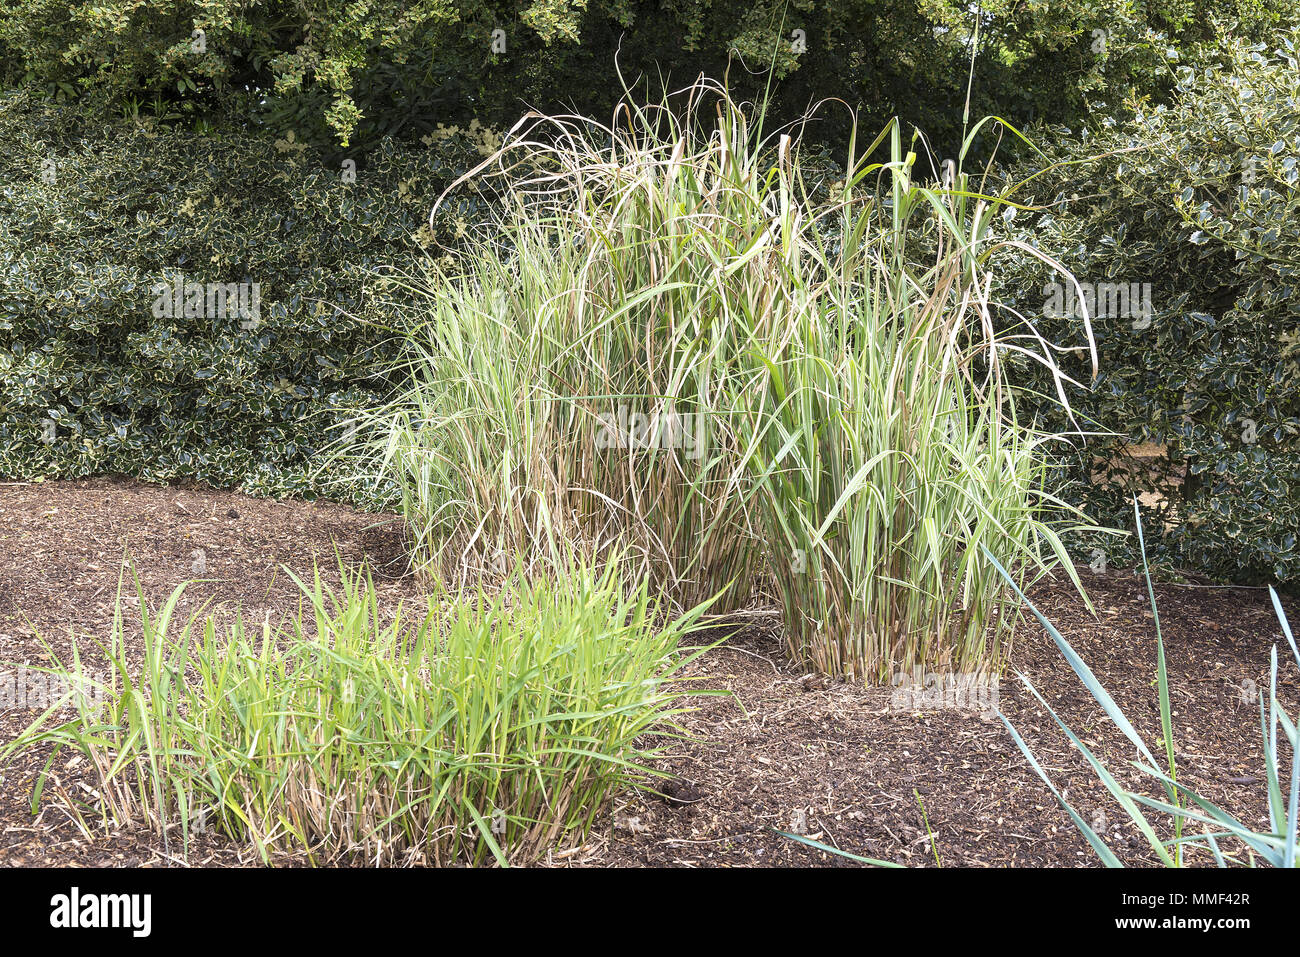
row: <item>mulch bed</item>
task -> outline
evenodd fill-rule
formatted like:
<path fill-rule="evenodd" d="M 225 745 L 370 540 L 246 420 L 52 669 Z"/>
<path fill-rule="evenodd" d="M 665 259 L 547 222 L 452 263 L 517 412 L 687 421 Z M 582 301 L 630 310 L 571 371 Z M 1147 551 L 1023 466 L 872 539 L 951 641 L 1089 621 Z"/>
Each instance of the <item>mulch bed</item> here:
<path fill-rule="evenodd" d="M 691 669 L 700 686 L 730 693 L 692 699 L 696 709 L 682 719 L 688 738 L 672 742 L 660 765 L 672 775 L 657 794 L 620 796 L 585 845 L 549 856 L 551 866 L 843 866 L 846 862 L 775 833 L 792 830 L 856 854 L 916 866 L 1097 866 L 1097 860 L 996 718 L 968 709 L 915 710 L 893 706 L 891 688 L 866 689 L 805 674 L 783 658 L 776 617 L 756 613 L 734 637 L 701 657 Z M 149 602 L 160 602 L 183 580 L 205 578 L 189 586 L 179 612 L 188 615 L 205 603 L 217 615 L 239 607 L 246 620 L 276 622 L 298 605 L 299 591 L 282 566 L 302 577 L 343 562 L 369 561 L 385 600 L 415 600 L 421 591 L 407 570 L 400 529 L 394 516 L 359 513 L 338 504 L 258 499 L 231 492 L 103 480 L 0 485 L 0 663 L 40 665 L 47 659 L 38 634 L 62 655 L 73 637 L 108 635 L 123 557 L 130 557 Z M 1247 823 L 1266 824 L 1257 705 L 1249 701 L 1249 688 L 1266 688 L 1270 646 L 1282 638 L 1266 591 L 1158 585 L 1157 595 L 1168 653 L 1180 777 Z M 1134 750 L 1105 718 L 1043 630 L 1032 620 L 1021 629 L 998 703 L 1083 818 L 1104 828 L 1107 841 L 1128 864 L 1153 863 L 1149 848 L 1051 718 L 1013 676 L 1020 671 L 1124 783 L 1156 793 L 1130 765 Z M 1154 627 L 1143 581 L 1127 571 L 1086 577 L 1095 618 L 1067 584 L 1043 582 L 1030 595 L 1072 643 L 1154 749 L 1158 734 Z M 33 818 L 29 794 L 47 755 L 31 753 L 0 771 L 0 863 L 11 865 L 163 866 L 181 863 L 178 848 L 144 829 L 97 828 L 88 836 L 48 801 Z M 190 848 L 190 865 L 231 865 L 255 860 L 215 835 Z M 1290 650 L 1279 648 L 1284 692 L 1291 714 L 1300 696 Z M 0 711 L 0 740 L 9 740 L 35 716 L 29 710 Z M 80 770 L 63 754 L 54 763 L 56 787 L 76 788 Z M 128 579 L 124 609 L 134 611 L 134 587 Z M 1300 605 L 1288 601 L 1287 612 L 1300 625 Z"/>

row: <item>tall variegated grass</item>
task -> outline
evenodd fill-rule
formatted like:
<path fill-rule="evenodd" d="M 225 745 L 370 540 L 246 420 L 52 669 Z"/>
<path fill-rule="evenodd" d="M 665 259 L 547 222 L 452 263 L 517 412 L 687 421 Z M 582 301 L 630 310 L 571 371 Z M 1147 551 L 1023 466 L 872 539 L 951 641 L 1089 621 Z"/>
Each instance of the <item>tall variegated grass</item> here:
<path fill-rule="evenodd" d="M 573 564 L 558 581 L 510 579 L 498 594 L 444 595 L 412 620 L 382 611 L 369 575 L 342 570 L 342 589 L 301 582 L 309 610 L 278 629 L 235 621 L 223 634 L 211 617 L 177 618 L 183 585 L 153 614 L 139 592 L 144 658 L 138 665 L 120 612 L 106 652 L 111 678 L 93 681 L 78 655 L 49 669 L 67 687 L 101 692 L 66 696 L 71 718 L 56 704 L 0 752 L 0 765 L 16 753 L 47 744 L 85 756 L 93 777 L 87 794 L 37 783 L 34 800 L 57 800 L 88 831 L 96 822 L 152 827 L 180 854 L 199 829 L 213 829 L 268 860 L 277 850 L 304 853 L 316 863 L 433 864 L 528 861 L 559 845 L 581 841 L 617 791 L 652 783 L 655 739 L 671 733 L 683 689 L 672 680 L 693 653 L 680 645 L 701 610 L 667 623 L 646 589 L 627 586 L 614 563 L 602 571 Z"/>
<path fill-rule="evenodd" d="M 1059 376 L 1045 343 L 1034 353 L 1021 344 L 1033 331 L 1001 337 L 987 295 L 999 246 L 992 227 L 999 200 L 973 192 L 964 174 L 947 190 L 917 186 L 894 125 L 865 152 L 886 151 L 886 162 L 856 162 L 852 148 L 842 195 L 822 213 L 819 228 L 799 229 L 798 171 L 784 148 L 775 167 L 773 241 L 798 268 L 780 269 L 776 299 L 769 311 L 747 313 L 748 371 L 733 377 L 737 429 L 771 554 L 769 568 L 781 598 L 790 652 L 822 670 L 880 682 L 900 670 L 979 671 L 1001 662 L 1014 620 L 1006 589 L 981 546 L 1023 571 L 1059 564 L 1078 582 L 1055 525 L 1070 511 L 1044 487 L 1043 443 L 1051 439 L 1016 419 L 1015 391 L 1003 358 L 1011 351 L 1043 361 Z"/>
<path fill-rule="evenodd" d="M 1052 350 L 1027 323 L 1003 338 L 986 297 L 999 250 L 994 228 L 1003 199 L 981 195 L 962 175 L 948 190 L 917 184 L 896 124 L 859 156 L 851 143 L 843 179 L 831 185 L 809 175 L 787 130 L 765 138 L 760 120 L 703 80 L 654 107 L 621 106 L 608 127 L 574 117 L 529 117 L 472 177 L 500 177 L 512 198 L 496 227 L 454 273 L 431 267 L 409 288 L 410 387 L 365 423 L 362 459 L 397 485 L 422 565 L 439 573 L 493 565 L 494 556 L 521 554 L 545 565 L 553 549 L 575 541 L 595 556 L 613 549 L 635 557 L 656 587 L 685 607 L 727 588 L 719 612 L 752 601 L 756 582 L 779 597 L 791 654 L 820 668 L 872 681 L 915 667 L 976 669 L 996 666 L 1008 639 L 1007 593 L 980 545 L 1018 569 L 1039 570 L 1059 561 L 1074 575 L 1053 525 L 1066 511 L 1044 488 L 1039 435 L 1017 420 L 1006 356 L 1014 353 L 1056 368 Z"/>
<path fill-rule="evenodd" d="M 728 381 L 744 349 L 731 310 L 748 294 L 729 265 L 767 228 L 766 214 L 751 208 L 762 193 L 741 112 L 728 107 L 713 137 L 666 109 L 620 113 L 612 132 L 564 118 L 546 118 L 547 141 L 518 132 L 492 161 L 503 165 L 516 155 L 532 164 L 535 174 L 513 182 L 515 202 L 459 273 L 449 275 L 431 264 L 407 289 L 419 301 L 409 324 L 411 388 L 369 421 L 379 438 L 365 452 L 398 487 L 422 564 L 444 575 L 497 564 L 502 554 L 547 561 L 556 543 L 578 541 L 594 553 L 627 548 L 659 588 L 686 607 L 725 590 L 719 610 L 745 603 L 761 561 L 736 470 L 737 452 L 727 413 Z"/>

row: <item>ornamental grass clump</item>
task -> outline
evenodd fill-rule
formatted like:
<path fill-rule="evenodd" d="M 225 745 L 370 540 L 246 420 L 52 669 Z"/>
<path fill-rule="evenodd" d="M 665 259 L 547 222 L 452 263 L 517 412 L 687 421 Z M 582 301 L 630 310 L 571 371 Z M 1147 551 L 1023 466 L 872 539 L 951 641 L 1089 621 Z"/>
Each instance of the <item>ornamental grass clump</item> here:
<path fill-rule="evenodd" d="M 421 566 L 438 575 L 488 570 L 511 554 L 543 567 L 574 543 L 594 558 L 615 551 L 681 608 L 722 593 L 714 611 L 731 611 L 772 595 L 779 601 L 790 655 L 822 670 L 873 682 L 913 668 L 977 671 L 999 667 L 1010 637 L 1015 607 L 983 549 L 1029 575 L 1059 564 L 1078 582 L 1059 536 L 1072 514 L 1046 488 L 1040 447 L 1052 439 L 1018 417 L 1011 357 L 1045 365 L 1064 404 L 1068 382 L 1028 318 L 1009 326 L 987 297 L 999 254 L 1038 255 L 1031 247 L 997 239 L 1003 197 L 986 195 L 962 172 L 945 188 L 919 184 L 896 123 L 859 154 L 853 141 L 839 180 L 800 156 L 792 129 L 765 136 L 761 111 L 746 110 L 718 86 L 701 81 L 654 106 L 621 105 L 608 127 L 578 117 L 526 117 L 472 177 L 504 183 L 510 199 L 493 230 L 455 271 L 429 265 L 411 285 L 406 384 L 391 403 L 358 423 L 361 465 L 396 485 Z M 1092 348 L 1086 319 L 1079 339 Z"/>
<path fill-rule="evenodd" d="M 308 605 L 281 628 L 250 627 L 237 617 L 223 632 L 211 615 L 181 622 L 174 616 L 183 585 L 153 614 L 140 592 L 143 664 L 136 666 L 120 610 L 106 652 L 111 677 L 97 682 L 77 653 L 49 669 L 65 686 L 83 691 L 57 702 L 0 753 L 1 761 L 39 745 L 80 754 L 91 768 L 86 793 L 48 786 L 53 758 L 38 779 L 32 802 L 56 801 L 89 833 L 94 824 L 143 825 L 162 835 L 170 851 L 184 853 L 198 831 L 213 829 L 266 861 L 279 852 L 305 854 L 313 863 L 426 864 L 527 862 L 555 847 L 582 841 L 620 789 L 650 786 L 655 742 L 673 733 L 683 691 L 677 674 L 695 653 L 681 644 L 703 610 L 666 622 L 645 587 L 628 587 L 612 562 L 600 571 L 575 563 L 556 581 L 511 579 L 500 593 L 443 594 L 413 620 L 383 612 L 368 574 L 341 569 L 341 589 L 299 581 Z"/>

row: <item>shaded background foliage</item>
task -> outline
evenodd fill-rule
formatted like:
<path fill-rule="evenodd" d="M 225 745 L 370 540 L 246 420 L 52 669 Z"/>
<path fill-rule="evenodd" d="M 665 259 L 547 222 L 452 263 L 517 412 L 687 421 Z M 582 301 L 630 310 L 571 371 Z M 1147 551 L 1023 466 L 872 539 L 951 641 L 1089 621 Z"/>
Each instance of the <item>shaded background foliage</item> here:
<path fill-rule="evenodd" d="M 54 96 L 87 98 L 101 108 L 200 118 L 224 112 L 341 149 L 363 149 L 386 135 L 418 137 L 443 122 L 510 124 L 525 103 L 549 110 L 567 107 L 604 118 L 622 92 L 612 70 L 616 53 L 628 79 L 647 78 L 657 90 L 661 75 L 683 84 L 701 72 L 719 78 L 730 69 L 731 88 L 742 99 L 765 89 L 769 64 L 777 80 L 773 119 L 792 120 L 818 99 L 837 98 L 860 110 L 869 130 L 895 116 L 928 132 L 941 155 L 952 155 L 965 103 L 971 47 L 978 45 L 972 115 L 999 114 L 1020 125 L 1045 117 L 1072 125 L 1099 111 L 1118 110 L 1126 100 L 1166 96 L 1174 83 L 1171 65 L 1197 56 L 1222 36 L 1257 40 L 1298 17 L 1300 0 L 985 0 L 978 16 L 958 0 L 851 0 L 823 5 L 810 0 L 713 0 L 655 3 L 626 0 L 392 0 L 367 4 L 322 0 L 250 2 L 235 0 L 9 0 L 0 32 L 0 72 L 8 83 L 32 83 Z M 827 140 L 842 141 L 847 116 L 829 117 L 821 128 Z"/>
<path fill-rule="evenodd" d="M 1023 166 L 1020 175 L 1043 174 L 1026 187 L 1044 211 L 1014 220 L 1023 235 L 1054 251 L 1083 283 L 1150 283 L 1151 314 L 1093 315 L 1102 360 L 1094 388 L 1078 397 L 1078 408 L 1115 437 L 1094 438 L 1064 462 L 1077 498 L 1094 517 L 1122 528 L 1130 524 L 1132 493 L 1152 492 L 1148 547 L 1163 562 L 1244 583 L 1300 578 L 1300 321 L 1300 79 L 1294 35 L 1279 48 L 1237 46 L 1218 61 L 1181 70 L 1175 103 L 1139 112 L 1082 137 L 1059 136 L 1048 157 Z M 1051 337 L 1077 319 L 1045 316 L 1047 275 L 1026 263 L 1025 271 L 1006 282 L 1002 295 Z M 1137 463 L 1120 453 L 1143 442 L 1164 453 Z M 1079 361 L 1072 370 L 1084 382 L 1088 373 Z M 1116 557 L 1131 560 L 1131 542 Z"/>
<path fill-rule="evenodd" d="M 428 230 L 428 209 L 446 184 L 479 161 L 490 143 L 467 132 L 449 133 L 417 151 L 383 140 L 354 184 L 296 139 L 238 130 L 203 137 L 150 122 L 105 123 L 78 108 L 52 105 L 18 93 L 0 103 L 0 272 L 0 473 L 17 477 L 121 472 L 156 480 L 190 478 L 266 492 L 310 492 L 321 484 L 309 477 L 329 427 L 341 413 L 371 401 L 384 384 L 373 376 L 375 364 L 391 359 L 383 268 L 438 240 L 449 243 L 486 201 L 469 192 L 439 216 L 437 235 Z M 156 318 L 154 283 L 170 283 L 178 273 L 193 282 L 260 283 L 260 321 L 251 329 L 240 316 Z M 47 421 L 54 422 L 54 442 L 45 441 Z"/>

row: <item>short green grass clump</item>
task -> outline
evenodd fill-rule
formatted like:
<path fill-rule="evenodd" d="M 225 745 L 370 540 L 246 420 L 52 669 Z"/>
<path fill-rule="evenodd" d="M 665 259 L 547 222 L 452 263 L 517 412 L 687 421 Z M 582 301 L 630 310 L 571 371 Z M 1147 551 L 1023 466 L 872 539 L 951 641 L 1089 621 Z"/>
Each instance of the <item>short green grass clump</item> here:
<path fill-rule="evenodd" d="M 699 618 L 700 609 L 665 624 L 645 587 L 626 589 L 615 562 L 600 572 L 576 564 L 558 581 L 511 579 L 499 594 L 442 595 L 414 622 L 382 614 L 369 574 L 343 570 L 341 590 L 300 582 L 310 608 L 279 628 L 234 622 L 223 635 L 211 616 L 178 623 L 174 615 L 183 585 L 152 615 L 141 595 L 144 665 L 132 665 L 120 610 L 107 652 L 111 675 L 98 706 L 88 694 L 66 702 L 77 714 L 58 723 L 52 707 L 0 754 L 3 760 L 40 744 L 71 750 L 90 760 L 97 799 L 77 800 L 59 788 L 59 799 L 79 821 L 145 825 L 188 847 L 197 830 L 212 827 L 269 860 L 276 851 L 304 852 L 314 863 L 526 863 L 551 848 L 583 839 L 615 791 L 651 782 L 655 737 L 672 734 L 680 695 L 677 672 L 694 654 L 680 644 Z M 51 670 L 71 687 L 86 689 L 88 674 L 77 653 Z M 45 790 L 49 764 L 34 791 L 34 805 Z"/>

